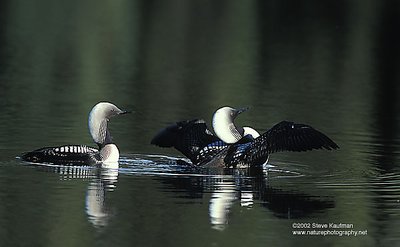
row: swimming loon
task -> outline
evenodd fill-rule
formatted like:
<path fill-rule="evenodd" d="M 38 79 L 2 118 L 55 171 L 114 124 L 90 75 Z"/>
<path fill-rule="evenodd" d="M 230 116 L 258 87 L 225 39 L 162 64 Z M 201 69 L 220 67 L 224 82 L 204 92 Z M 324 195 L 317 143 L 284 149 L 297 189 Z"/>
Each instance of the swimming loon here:
<path fill-rule="evenodd" d="M 173 147 L 189 158 L 194 165 L 205 166 L 239 167 L 258 166 L 267 162 L 270 154 L 275 152 L 286 151 L 306 151 L 316 149 L 321 149 L 332 150 L 340 147 L 324 134 L 308 125 L 285 121 L 280 122 L 261 135 L 257 131 L 250 127 L 244 127 L 238 126 L 233 122 L 237 116 L 249 108 L 243 108 L 237 109 L 227 106 L 219 109 L 214 113 L 212 123 L 215 135 L 209 130 L 204 120 L 198 119 L 178 122 L 163 129 L 152 139 L 151 144 L 163 147 Z"/>
<path fill-rule="evenodd" d="M 111 117 L 128 113 L 128 111 L 123 111 L 113 104 L 106 102 L 100 102 L 94 106 L 89 114 L 89 121 L 88 119 L 89 131 L 93 140 L 98 145 L 98 149 L 84 145 L 66 145 L 55 147 L 45 147 L 26 153 L 21 156 L 22 160 L 37 163 L 48 163 L 69 165 L 67 164 L 76 165 L 104 165 L 117 163 L 119 158 L 119 151 L 116 145 L 112 142 L 112 138 L 108 128 L 108 122 Z"/>

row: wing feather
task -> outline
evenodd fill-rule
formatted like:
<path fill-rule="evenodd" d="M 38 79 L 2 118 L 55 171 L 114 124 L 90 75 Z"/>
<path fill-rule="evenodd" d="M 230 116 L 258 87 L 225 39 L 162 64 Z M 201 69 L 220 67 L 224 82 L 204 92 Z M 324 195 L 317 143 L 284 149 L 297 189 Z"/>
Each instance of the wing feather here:
<path fill-rule="evenodd" d="M 331 150 L 340 148 L 337 144 L 324 134 L 308 125 L 285 121 L 282 121 L 274 126 L 262 135 L 256 138 L 248 145 L 243 149 L 240 150 L 241 155 L 237 155 L 238 150 L 237 145 L 241 144 L 236 144 L 229 148 L 235 150 L 227 153 L 235 153 L 236 160 L 231 159 L 233 155 L 228 155 L 225 160 L 228 163 L 243 163 L 252 164 L 266 160 L 271 153 L 286 151 L 300 152 L 305 151 L 309 151 L 315 149 L 322 149 Z"/>
<path fill-rule="evenodd" d="M 262 149 L 267 152 L 270 153 L 281 151 L 306 151 L 314 149 L 325 149 L 329 150 L 333 149 L 337 149 L 340 147 L 328 137 L 324 134 L 320 132 L 312 127 L 308 125 L 302 124 L 298 124 L 291 122 L 286 121 L 282 121 L 274 126 L 269 130 L 258 138 L 255 139 L 253 143 L 252 148 L 263 147 Z"/>
<path fill-rule="evenodd" d="M 224 144 L 218 137 L 214 136 L 203 119 L 194 119 L 196 120 L 185 121 L 181 121 L 171 125 L 163 129 L 152 139 L 151 144 L 163 147 L 174 147 L 184 155 L 191 160 L 193 164 L 203 163 L 212 158 L 228 145 Z"/>

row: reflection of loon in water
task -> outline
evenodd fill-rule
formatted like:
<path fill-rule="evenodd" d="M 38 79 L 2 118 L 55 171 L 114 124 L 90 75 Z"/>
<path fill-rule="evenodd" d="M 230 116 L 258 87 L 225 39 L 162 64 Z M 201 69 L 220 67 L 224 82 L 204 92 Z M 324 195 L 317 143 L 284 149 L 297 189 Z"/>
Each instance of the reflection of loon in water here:
<path fill-rule="evenodd" d="M 223 179 L 215 183 L 215 187 L 214 191 L 211 196 L 209 204 L 209 212 L 210 222 L 214 228 L 219 230 L 223 230 L 225 225 L 228 224 L 228 217 L 230 210 L 236 199 L 236 189 L 234 181 L 230 180 Z"/>
<path fill-rule="evenodd" d="M 89 183 L 86 196 L 85 203 L 86 201 L 85 207 L 89 222 L 91 222 L 94 226 L 98 227 L 102 227 L 107 225 L 111 215 L 111 211 L 107 205 L 106 200 L 107 192 L 112 192 L 115 188 L 118 176 L 118 169 L 99 169 L 99 174 Z"/>
<path fill-rule="evenodd" d="M 94 142 L 98 145 L 99 149 L 82 145 L 67 145 L 56 147 L 46 147 L 29 152 L 22 155 L 23 160 L 36 163 L 43 163 L 62 164 L 66 165 L 70 164 L 77 165 L 94 165 L 113 166 L 118 162 L 119 156 L 119 151 L 116 145 L 112 141 L 111 135 L 108 129 L 108 122 L 111 117 L 127 113 L 127 111 L 123 111 L 113 104 L 106 102 L 100 102 L 93 107 L 89 115 L 89 130 Z"/>
<path fill-rule="evenodd" d="M 112 211 L 107 203 L 107 194 L 115 190 L 119 172 L 118 169 L 103 168 L 97 167 L 67 166 L 42 165 L 44 166 L 35 166 L 42 171 L 59 174 L 61 180 L 82 179 L 89 180 L 89 182 L 86 193 L 85 202 L 85 210 L 89 222 L 96 227 L 103 227 L 107 225 L 112 215 Z"/>
<path fill-rule="evenodd" d="M 222 107 L 214 113 L 212 123 L 216 136 L 208 129 L 204 120 L 200 120 L 182 121 L 167 127 L 159 132 L 150 143 L 162 147 L 174 147 L 191 160 L 194 165 L 219 166 L 231 167 L 250 166 L 257 166 L 265 163 L 271 153 L 282 151 L 307 151 L 315 149 L 325 149 L 330 150 L 339 148 L 337 144 L 324 134 L 307 125 L 284 121 L 277 124 L 261 135 L 255 130 L 249 127 L 242 127 L 235 125 L 234 120 L 240 113 L 244 112 L 248 108 L 236 109 L 229 107 Z"/>
<path fill-rule="evenodd" d="M 226 178 L 221 181 L 216 183 L 214 192 L 212 194 L 209 206 L 209 212 L 210 222 L 214 229 L 223 230 L 229 223 L 229 218 L 232 210 L 235 203 L 240 202 L 240 206 L 246 208 L 251 209 L 256 200 L 260 200 L 261 205 L 269 210 L 278 218 L 293 219 L 302 218 L 310 215 L 311 214 L 321 212 L 322 210 L 334 207 L 334 202 L 329 198 L 324 198 L 317 196 L 312 196 L 307 194 L 294 191 L 287 191 L 279 189 L 275 189 L 268 186 L 262 185 L 259 191 L 251 191 L 248 189 L 241 187 L 240 184 L 235 183 L 234 178 Z"/>
<path fill-rule="evenodd" d="M 322 213 L 326 210 L 335 206 L 335 202 L 331 196 L 321 195 L 315 195 L 299 191 L 297 188 L 288 189 L 280 188 L 275 185 L 277 178 L 288 179 L 298 179 L 303 176 L 296 172 L 292 172 L 271 168 L 266 171 L 260 171 L 259 169 L 237 170 L 221 170 L 213 169 L 211 174 L 207 173 L 202 176 L 176 177 L 167 176 L 162 178 L 163 184 L 167 183 L 173 186 L 178 193 L 186 193 L 183 195 L 179 195 L 179 198 L 189 198 L 190 201 L 194 198 L 209 198 L 208 211 L 209 222 L 212 228 L 216 230 L 224 230 L 230 223 L 231 219 L 240 218 L 237 214 L 245 214 L 249 210 L 261 207 L 267 209 L 266 213 L 270 211 L 274 217 L 285 219 L 297 219 L 313 217 L 313 215 Z M 275 182 L 271 184 L 271 178 Z"/>

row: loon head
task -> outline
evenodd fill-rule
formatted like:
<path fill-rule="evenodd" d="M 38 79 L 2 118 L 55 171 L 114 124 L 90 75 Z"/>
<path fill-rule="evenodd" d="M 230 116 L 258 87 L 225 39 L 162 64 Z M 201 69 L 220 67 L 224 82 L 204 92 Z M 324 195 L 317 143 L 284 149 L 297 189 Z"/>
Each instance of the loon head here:
<path fill-rule="evenodd" d="M 94 141 L 99 147 L 103 147 L 107 144 L 112 143 L 111 135 L 107 127 L 107 124 L 110 119 L 115 116 L 125 114 L 130 112 L 124 111 L 120 109 L 112 103 L 104 102 L 100 102 L 93 107 L 89 115 L 89 130 L 92 137 Z"/>
<path fill-rule="evenodd" d="M 241 139 L 245 134 L 244 128 L 235 125 L 234 121 L 237 116 L 241 113 L 249 109 L 249 107 L 236 109 L 228 106 L 226 106 L 219 109 L 214 113 L 212 122 L 213 128 L 216 134 L 220 139 L 226 143 L 231 144 L 235 143 Z"/>

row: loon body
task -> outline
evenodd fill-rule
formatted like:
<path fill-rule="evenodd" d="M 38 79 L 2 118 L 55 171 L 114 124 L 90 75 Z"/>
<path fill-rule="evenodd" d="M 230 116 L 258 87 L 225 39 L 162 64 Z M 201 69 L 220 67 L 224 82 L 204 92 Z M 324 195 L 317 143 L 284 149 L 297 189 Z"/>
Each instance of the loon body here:
<path fill-rule="evenodd" d="M 119 151 L 116 145 L 112 142 L 112 138 L 108 128 L 108 122 L 111 117 L 127 113 L 127 111 L 123 111 L 113 104 L 106 102 L 100 102 L 94 106 L 89 114 L 89 131 L 94 141 L 98 146 L 99 149 L 83 145 L 66 145 L 55 147 L 45 147 L 23 154 L 21 158 L 25 161 L 40 163 L 47 163 L 69 165 L 67 164 L 78 165 L 104 165 L 117 163 L 119 158 Z"/>
<path fill-rule="evenodd" d="M 268 159 L 271 153 L 283 151 L 307 151 L 315 149 L 323 149 L 330 150 L 337 149 L 340 147 L 324 134 L 308 125 L 285 121 L 280 122 L 261 135 L 257 131 L 250 127 L 243 127 L 237 126 L 234 122 L 235 118 L 241 113 L 247 110 L 248 108 L 235 109 L 231 107 L 223 107 L 214 112 L 212 124 L 215 135 L 209 130 L 204 120 L 195 120 L 178 122 L 162 130 L 152 139 L 151 144 L 163 147 L 173 147 L 189 158 L 194 165 L 207 166 L 238 167 L 258 166 L 264 164 Z"/>

